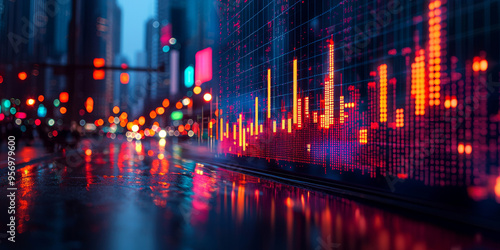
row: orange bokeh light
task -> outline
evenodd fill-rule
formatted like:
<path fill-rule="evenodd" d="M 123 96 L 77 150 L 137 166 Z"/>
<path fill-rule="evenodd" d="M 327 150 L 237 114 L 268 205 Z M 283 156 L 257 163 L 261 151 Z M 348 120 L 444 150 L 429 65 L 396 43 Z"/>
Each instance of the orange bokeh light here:
<path fill-rule="evenodd" d="M 40 102 L 43 102 L 44 100 L 44 96 L 42 95 L 41 94 L 38 98 L 39 103 Z"/>
<path fill-rule="evenodd" d="M 60 102 L 63 103 L 67 103 L 69 100 L 69 94 L 66 92 L 61 92 L 59 98 Z"/>
<path fill-rule="evenodd" d="M 500 197 L 500 177 L 497 177 L 496 182 L 495 189 L 495 193 L 497 197 Z"/>
<path fill-rule="evenodd" d="M 129 74 L 124 72 L 125 73 L 121 73 L 120 76 L 120 82 L 123 84 L 128 84 L 130 79 Z"/>
<path fill-rule="evenodd" d="M 208 102 L 212 100 L 212 95 L 210 93 L 206 93 L 203 97 L 206 102 Z"/>
<path fill-rule="evenodd" d="M 92 154 L 92 150 L 90 149 L 86 149 L 85 152 L 86 157 L 87 156 L 91 156 Z"/>
<path fill-rule="evenodd" d="M 118 106 L 114 106 L 113 108 L 113 112 L 114 114 L 118 114 L 120 112 L 120 108 Z"/>
<path fill-rule="evenodd" d="M 60 109 L 60 113 L 62 114 L 66 114 L 67 110 L 65 107 L 61 107 Z"/>
<path fill-rule="evenodd" d="M 20 72 L 18 75 L 18 77 L 19 79 L 24 81 L 25 80 L 27 79 L 27 73 L 25 72 Z"/>
<path fill-rule="evenodd" d="M 183 106 L 181 102 L 177 102 L 176 104 L 176 108 L 179 109 L 181 109 Z"/>
<path fill-rule="evenodd" d="M 465 152 L 468 156 L 469 155 L 472 153 L 472 149 L 471 145 L 466 145 L 465 148 Z"/>
<path fill-rule="evenodd" d="M 159 107 L 156 109 L 156 113 L 159 115 L 160 115 L 164 114 L 165 110 L 163 107 Z"/>
<path fill-rule="evenodd" d="M 488 64 L 487 60 L 483 60 L 485 59 L 481 60 L 480 65 L 480 70 L 482 71 L 486 71 L 488 67 Z"/>
<path fill-rule="evenodd" d="M 170 101 L 168 99 L 164 99 L 162 103 L 162 106 L 166 108 L 170 105 Z"/>
<path fill-rule="evenodd" d="M 26 102 L 27 105 L 32 106 L 35 104 L 35 100 L 30 98 L 30 100 L 29 98 Z"/>
<path fill-rule="evenodd" d="M 105 77 L 105 71 L 103 70 L 94 70 L 93 73 L 93 79 L 96 80 L 103 80 Z"/>
<path fill-rule="evenodd" d="M 155 119 L 157 115 L 155 111 L 154 110 L 150 112 L 150 115 L 151 119 Z"/>
<path fill-rule="evenodd" d="M 202 90 L 201 87 L 197 86 L 193 88 L 193 93 L 197 95 L 201 93 Z"/>
<path fill-rule="evenodd" d="M 105 59 L 103 58 L 95 58 L 93 61 L 94 67 L 98 68 L 106 66 L 105 65 Z"/>
<path fill-rule="evenodd" d="M 140 118 L 139 116 L 138 122 L 140 126 L 141 124 L 141 126 L 145 124 L 145 118 L 146 117 L 142 116 Z"/>
<path fill-rule="evenodd" d="M 92 113 L 93 109 L 94 103 L 93 99 L 90 97 L 88 97 L 85 103 L 86 110 L 88 113 Z"/>

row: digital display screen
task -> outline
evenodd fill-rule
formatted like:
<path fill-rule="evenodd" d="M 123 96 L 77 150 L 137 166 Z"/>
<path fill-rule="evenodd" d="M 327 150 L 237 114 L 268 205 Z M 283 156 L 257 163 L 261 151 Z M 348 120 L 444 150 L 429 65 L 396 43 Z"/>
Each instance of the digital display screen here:
<path fill-rule="evenodd" d="M 497 43 L 500 32 L 500 1 L 403 1 L 347 0 L 313 1 L 259 0 L 235 1 L 219 0 L 220 32 L 217 79 L 219 83 L 217 121 L 213 121 L 213 136 L 218 138 L 220 154 L 241 164 L 250 161 L 264 163 L 263 168 L 282 169 L 300 175 L 314 176 L 398 194 L 446 203 L 451 202 L 486 202 L 497 209 L 500 202 L 499 69 L 500 49 Z"/>

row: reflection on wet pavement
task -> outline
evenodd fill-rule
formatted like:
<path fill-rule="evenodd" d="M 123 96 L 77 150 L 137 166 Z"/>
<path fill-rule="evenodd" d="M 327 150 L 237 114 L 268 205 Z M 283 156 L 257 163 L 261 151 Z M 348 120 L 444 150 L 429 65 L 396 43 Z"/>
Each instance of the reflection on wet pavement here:
<path fill-rule="evenodd" d="M 17 220 L 19 233 L 15 246 L 19 248 L 29 247 L 40 249 L 40 245 L 52 249 L 272 249 L 465 249 L 479 247 L 498 248 L 496 244 L 480 234 L 465 234 L 454 232 L 442 227 L 406 217 L 348 199 L 206 165 L 191 159 L 183 159 L 180 147 L 160 146 L 156 143 L 113 142 L 101 148 L 86 148 L 82 164 L 77 166 L 48 162 L 19 169 Z M 6 214 L 1 214 L 2 225 L 7 221 Z M 5 190 L 6 184 L 3 177 L 1 189 Z"/>

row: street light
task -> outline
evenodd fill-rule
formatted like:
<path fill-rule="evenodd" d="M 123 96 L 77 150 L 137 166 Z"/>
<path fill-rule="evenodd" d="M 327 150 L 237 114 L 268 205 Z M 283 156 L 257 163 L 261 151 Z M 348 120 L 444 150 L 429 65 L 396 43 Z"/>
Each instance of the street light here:
<path fill-rule="evenodd" d="M 30 100 L 29 98 L 26 102 L 28 106 L 33 106 L 35 104 L 35 100 L 30 98 Z"/>
<path fill-rule="evenodd" d="M 203 97 L 203 98 L 206 102 L 210 102 L 212 99 L 212 95 L 210 93 L 206 93 Z"/>
<path fill-rule="evenodd" d="M 188 106 L 191 102 L 192 101 L 188 98 L 184 98 L 182 101 L 182 103 L 184 106 Z"/>

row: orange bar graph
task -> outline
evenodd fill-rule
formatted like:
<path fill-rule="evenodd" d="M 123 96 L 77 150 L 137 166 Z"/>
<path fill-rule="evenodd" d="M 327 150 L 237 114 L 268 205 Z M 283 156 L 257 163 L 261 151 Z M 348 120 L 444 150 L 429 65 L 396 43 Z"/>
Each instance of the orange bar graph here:
<path fill-rule="evenodd" d="M 309 118 L 309 97 L 305 97 L 304 99 L 305 101 L 305 118 Z"/>
<path fill-rule="evenodd" d="M 415 59 L 415 63 L 412 63 L 412 79 L 411 94 L 415 99 L 415 116 L 421 116 L 425 114 L 425 52 L 423 49 L 418 51 Z"/>
<path fill-rule="evenodd" d="M 234 124 L 233 127 L 233 140 L 236 142 L 237 133 L 236 124 Z"/>
<path fill-rule="evenodd" d="M 258 130 L 258 97 L 255 97 L 255 135 L 258 135 L 259 131 Z"/>
<path fill-rule="evenodd" d="M 242 114 L 239 114 L 239 120 L 238 118 L 239 126 L 239 145 L 241 148 L 242 144 L 243 128 L 242 123 Z"/>
<path fill-rule="evenodd" d="M 329 61 L 328 78 L 325 84 L 325 112 L 324 119 L 325 119 L 323 127 L 327 129 L 334 123 L 334 67 L 334 44 L 332 39 L 329 45 Z"/>
<path fill-rule="evenodd" d="M 441 0 L 434 0 L 429 5 L 429 71 L 429 105 L 431 106 L 440 105 L 440 90 L 441 64 L 441 30 L 442 26 L 441 23 L 442 19 L 441 14 Z"/>
<path fill-rule="evenodd" d="M 404 109 L 397 109 L 396 112 L 396 127 L 400 128 L 404 127 Z"/>
<path fill-rule="evenodd" d="M 297 59 L 294 59 L 293 62 L 293 124 L 296 124 L 297 122 L 297 91 L 298 93 L 297 86 Z"/>
<path fill-rule="evenodd" d="M 298 101 L 298 128 L 301 128 L 302 126 L 302 98 L 299 98 Z"/>
<path fill-rule="evenodd" d="M 340 123 L 343 124 L 344 122 L 345 117 L 344 116 L 344 96 L 340 96 Z"/>
<path fill-rule="evenodd" d="M 243 151 L 246 151 L 246 133 L 247 132 L 243 131 Z"/>
<path fill-rule="evenodd" d="M 387 66 L 388 65 L 384 64 L 380 66 L 379 65 L 380 85 L 380 95 L 379 99 L 380 103 L 379 105 L 380 111 L 380 122 L 387 122 Z"/>
<path fill-rule="evenodd" d="M 270 119 L 271 117 L 271 69 L 268 69 L 267 82 L 267 114 L 267 118 Z"/>
<path fill-rule="evenodd" d="M 364 144 L 363 145 L 367 144 L 368 140 L 367 135 L 367 129 L 361 129 L 360 131 L 359 138 L 360 144 Z"/>
<path fill-rule="evenodd" d="M 224 136 L 223 135 L 223 118 L 220 118 L 220 141 L 223 141 Z"/>

